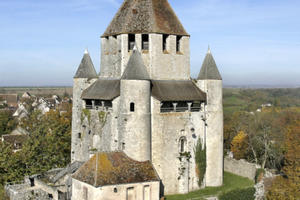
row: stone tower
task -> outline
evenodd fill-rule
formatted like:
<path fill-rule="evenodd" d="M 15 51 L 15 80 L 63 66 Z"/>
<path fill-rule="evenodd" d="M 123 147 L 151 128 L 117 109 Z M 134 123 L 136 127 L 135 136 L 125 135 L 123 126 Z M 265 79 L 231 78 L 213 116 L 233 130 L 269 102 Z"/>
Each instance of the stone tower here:
<path fill-rule="evenodd" d="M 150 102 L 150 81 L 149 76 L 143 63 L 141 55 L 135 47 L 130 58 L 126 68 L 121 78 L 121 82 L 120 95 L 121 98 L 120 103 L 120 112 L 121 116 L 120 125 L 122 131 L 121 148 L 128 156 L 138 161 L 144 161 L 151 160 L 151 136 L 151 125 Z"/>
<path fill-rule="evenodd" d="M 100 77 L 120 78 L 124 71 L 134 45 L 141 50 L 143 60 L 150 78 L 159 80 L 182 79 L 190 79 L 190 63 L 189 36 L 173 11 L 167 0 L 125 0 L 121 7 L 104 33 L 101 38 L 102 48 Z"/>
<path fill-rule="evenodd" d="M 72 119 L 72 135 L 71 150 L 72 148 L 71 159 L 73 161 L 77 160 L 82 162 L 82 157 L 89 156 L 88 151 L 88 138 L 83 141 L 83 137 L 89 137 L 83 133 L 83 128 L 81 124 L 81 119 L 82 111 L 85 107 L 81 98 L 82 92 L 92 84 L 98 77 L 94 67 L 93 63 L 87 50 L 85 50 L 84 55 L 78 68 L 73 80 L 73 96 Z"/>
<path fill-rule="evenodd" d="M 85 55 L 74 79 L 74 92 L 72 142 L 72 161 L 88 161 L 91 155 L 98 151 L 106 152 L 123 151 L 131 158 L 138 161 L 151 161 L 161 180 L 161 194 L 169 194 L 186 193 L 199 189 L 202 185 L 211 186 L 220 186 L 223 182 L 223 118 L 222 95 L 222 79 L 209 49 L 197 81 L 190 79 L 190 59 L 189 36 L 169 4 L 167 0 L 124 0 L 124 2 L 101 38 L 101 66 L 98 78 L 87 52 Z M 207 165 L 205 180 L 199 180 L 198 168 L 199 164 L 195 157 L 195 149 L 199 143 L 206 144 Z"/>
<path fill-rule="evenodd" d="M 223 181 L 223 115 L 222 92 L 222 79 L 214 59 L 209 48 L 205 58 L 199 74 L 197 84 L 199 88 L 207 94 L 207 103 L 205 107 L 206 129 L 206 138 L 207 158 L 206 181 L 206 186 L 218 186 L 222 185 Z"/>

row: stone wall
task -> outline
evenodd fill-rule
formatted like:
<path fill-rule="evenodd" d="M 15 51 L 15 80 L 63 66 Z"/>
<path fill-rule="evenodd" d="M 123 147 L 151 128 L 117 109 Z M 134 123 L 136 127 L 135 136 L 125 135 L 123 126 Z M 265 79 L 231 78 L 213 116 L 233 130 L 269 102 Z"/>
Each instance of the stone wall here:
<path fill-rule="evenodd" d="M 103 186 L 97 188 L 93 186 L 77 180 L 73 178 L 72 185 L 72 189 L 73 193 L 72 196 L 72 200 L 97 200 L 101 199 L 110 200 L 123 200 L 132 199 L 139 200 L 143 199 L 148 200 L 159 200 L 159 181 L 151 182 L 147 182 L 127 184 L 113 185 Z"/>
<path fill-rule="evenodd" d="M 256 170 L 256 165 L 251 163 L 249 163 L 244 160 L 236 160 L 231 158 L 225 157 L 224 160 L 224 171 L 226 171 L 240 176 L 249 178 L 249 179 L 254 181 L 255 180 Z"/>

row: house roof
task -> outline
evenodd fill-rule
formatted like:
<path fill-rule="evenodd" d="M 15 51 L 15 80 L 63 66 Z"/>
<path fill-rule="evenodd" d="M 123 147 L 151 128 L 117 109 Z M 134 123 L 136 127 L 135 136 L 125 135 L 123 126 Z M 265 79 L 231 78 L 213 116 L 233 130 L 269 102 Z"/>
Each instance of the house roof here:
<path fill-rule="evenodd" d="M 198 76 L 198 80 L 209 80 L 207 79 L 214 80 L 222 80 L 222 78 L 220 74 L 214 59 L 211 53 L 210 49 L 209 48 L 205 58 L 201 68 L 200 72 Z"/>
<path fill-rule="evenodd" d="M 81 98 L 84 99 L 93 99 L 108 100 L 112 100 L 117 97 L 120 96 L 120 80 L 116 79 L 98 79 L 98 80 L 85 90 L 83 92 Z"/>
<path fill-rule="evenodd" d="M 142 33 L 159 33 L 163 34 L 184 35 L 188 35 L 175 13 L 171 7 L 167 0 L 125 0 L 113 19 L 108 27 L 102 37 L 115 35 L 122 34 L 135 33 L 133 34 Z"/>
<path fill-rule="evenodd" d="M 125 153 L 121 152 L 102 152 L 96 154 L 80 167 L 77 171 L 72 177 L 77 180 L 84 182 L 97 187 L 108 185 L 126 184 L 143 182 L 158 181 L 160 180 L 153 166 L 150 161 L 140 162 L 134 160 L 128 157 Z"/>
<path fill-rule="evenodd" d="M 152 89 L 152 96 L 161 101 L 195 101 L 197 100 L 202 101 L 206 101 L 206 93 L 205 93 L 198 88 L 191 80 L 155 80 L 151 81 L 153 86 Z"/>
<path fill-rule="evenodd" d="M 149 80 L 150 78 L 147 71 L 140 53 L 135 46 L 129 60 L 121 78 L 121 79 L 126 80 Z"/>
<path fill-rule="evenodd" d="M 93 63 L 89 54 L 87 50 L 85 50 L 84 55 L 79 66 L 75 75 L 74 78 L 93 78 L 97 77 L 97 74 L 94 67 Z"/>

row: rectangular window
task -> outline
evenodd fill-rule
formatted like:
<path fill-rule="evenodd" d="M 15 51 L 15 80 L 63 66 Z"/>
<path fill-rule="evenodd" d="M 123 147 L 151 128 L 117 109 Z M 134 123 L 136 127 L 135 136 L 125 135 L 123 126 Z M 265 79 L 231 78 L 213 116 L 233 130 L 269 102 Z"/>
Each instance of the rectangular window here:
<path fill-rule="evenodd" d="M 147 34 L 142 34 L 142 50 L 149 50 L 149 35 Z"/>
<path fill-rule="evenodd" d="M 128 51 L 133 50 L 135 43 L 135 35 L 133 34 L 128 34 Z"/>
<path fill-rule="evenodd" d="M 151 186 L 147 185 L 145 187 L 144 185 L 143 199 L 146 200 L 150 200 L 151 199 L 150 194 L 150 187 Z"/>
<path fill-rule="evenodd" d="M 88 189 L 85 187 L 83 187 L 83 200 L 88 200 Z"/>
<path fill-rule="evenodd" d="M 127 195 L 125 196 L 127 196 L 126 200 L 136 200 L 135 190 L 134 187 L 129 187 L 131 188 L 127 188 Z"/>
<path fill-rule="evenodd" d="M 163 42 L 162 46 L 163 44 L 163 50 L 164 52 L 167 51 L 167 42 L 169 35 L 163 34 L 163 39 L 162 44 Z"/>
<path fill-rule="evenodd" d="M 181 42 L 182 36 L 176 36 L 176 52 L 181 52 Z"/>

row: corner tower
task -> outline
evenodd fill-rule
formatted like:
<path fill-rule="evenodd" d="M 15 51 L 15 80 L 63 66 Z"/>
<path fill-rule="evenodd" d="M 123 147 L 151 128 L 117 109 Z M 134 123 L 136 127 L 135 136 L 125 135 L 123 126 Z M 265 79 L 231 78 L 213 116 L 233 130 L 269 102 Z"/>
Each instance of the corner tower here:
<path fill-rule="evenodd" d="M 83 57 L 75 75 L 73 81 L 73 96 L 72 119 L 72 133 L 71 156 L 71 162 L 75 161 L 83 161 L 87 159 L 89 155 L 88 156 L 87 144 L 82 136 L 82 129 L 80 121 L 81 117 L 82 110 L 84 109 L 84 103 L 81 98 L 82 92 L 92 84 L 98 78 L 93 63 L 87 50 L 85 50 Z"/>
<path fill-rule="evenodd" d="M 203 91 L 207 93 L 207 105 L 205 106 L 206 130 L 206 148 L 207 166 L 206 171 L 205 182 L 206 186 L 221 186 L 223 183 L 223 116 L 222 93 L 222 78 L 220 74 L 214 59 L 209 48 L 198 77 L 197 86 Z"/>
<path fill-rule="evenodd" d="M 104 78 L 120 78 L 124 71 L 132 50 L 135 45 L 141 50 L 141 55 L 150 78 L 160 80 L 186 80 L 190 78 L 190 59 L 189 36 L 180 22 L 167 0 L 125 0 L 121 7 L 104 33 L 101 38 L 101 65 L 100 76 Z"/>
<path fill-rule="evenodd" d="M 150 83 L 149 76 L 143 63 L 141 55 L 136 48 L 134 48 L 126 68 L 122 76 L 120 85 L 121 87 L 120 92 L 121 96 L 120 103 L 120 110 L 121 118 L 119 124 L 122 130 L 120 134 L 121 147 L 120 148 L 130 157 L 138 161 L 142 161 L 151 160 L 151 125 L 150 102 Z"/>

